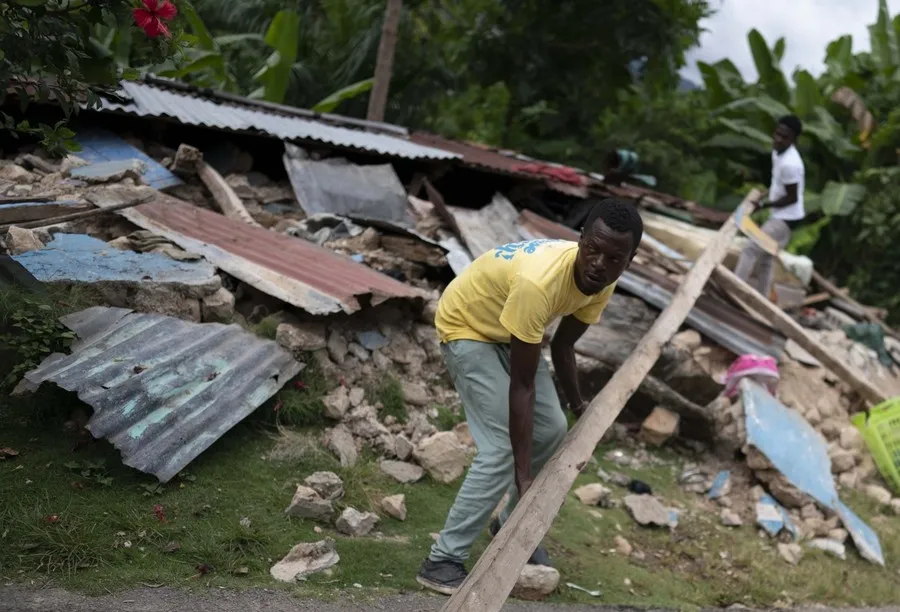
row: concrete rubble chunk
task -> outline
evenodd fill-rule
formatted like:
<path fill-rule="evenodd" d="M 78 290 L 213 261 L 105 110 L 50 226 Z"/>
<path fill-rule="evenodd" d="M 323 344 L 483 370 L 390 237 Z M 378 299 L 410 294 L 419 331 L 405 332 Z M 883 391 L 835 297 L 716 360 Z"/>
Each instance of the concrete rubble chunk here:
<path fill-rule="evenodd" d="M 401 494 L 389 496 L 382 499 L 381 506 L 383 511 L 390 516 L 400 521 L 404 521 L 407 515 L 407 511 L 405 503 L 405 495 Z"/>
<path fill-rule="evenodd" d="M 469 427 L 468 422 L 462 422 L 453 427 L 453 431 L 462 445 L 469 448 L 473 448 L 476 446 Z"/>
<path fill-rule="evenodd" d="M 428 391 L 424 383 L 407 381 L 402 381 L 401 384 L 405 401 L 411 405 L 424 407 L 430 405 L 431 402 Z"/>
<path fill-rule="evenodd" d="M 185 144 L 180 144 L 174 157 L 171 169 L 175 172 L 186 174 L 196 174 L 203 163 L 203 154 L 198 148 Z"/>
<path fill-rule="evenodd" d="M 816 519 L 824 521 L 825 517 L 823 513 L 819 510 L 816 504 L 807 504 L 801 508 L 800 515 L 803 520 Z"/>
<path fill-rule="evenodd" d="M 395 446 L 395 454 L 399 460 L 404 461 L 411 456 L 414 448 L 412 442 L 403 434 L 399 434 L 394 438 Z"/>
<path fill-rule="evenodd" d="M 669 526 L 671 522 L 669 511 L 659 500 L 651 495 L 629 495 L 624 498 L 624 503 L 629 512 L 636 522 L 645 526 L 658 526 L 662 527 Z"/>
<path fill-rule="evenodd" d="M 371 356 L 370 352 L 363 347 L 359 344 L 355 342 L 351 342 L 348 346 L 348 352 L 352 355 L 356 357 L 360 362 L 366 362 L 370 360 Z"/>
<path fill-rule="evenodd" d="M 840 542 L 826 538 L 817 538 L 806 543 L 809 547 L 818 549 L 842 560 L 846 560 L 846 548 L 844 544 Z"/>
<path fill-rule="evenodd" d="M 306 486 L 317 492 L 323 499 L 330 500 L 337 500 L 344 496 L 344 483 L 337 474 L 329 471 L 314 472 L 304 480 Z"/>
<path fill-rule="evenodd" d="M 885 506 L 891 504 L 892 500 L 892 495 L 887 489 L 879 485 L 871 484 L 865 487 L 864 491 L 866 495 L 879 504 Z"/>
<path fill-rule="evenodd" d="M 335 542 L 329 538 L 315 543 L 302 543 L 295 545 L 287 555 L 270 569 L 271 576 L 276 580 L 290 583 L 308 576 L 325 570 L 337 564 L 340 558 L 335 549 Z"/>
<path fill-rule="evenodd" d="M 85 181 L 90 184 L 115 183 L 130 179 L 139 184 L 143 181 L 143 175 L 147 169 L 147 164 L 139 159 L 126 159 L 93 163 L 89 165 L 73 169 L 69 173 L 72 178 Z"/>
<path fill-rule="evenodd" d="M 841 486 L 850 489 L 855 489 L 859 483 L 859 479 L 858 475 L 855 470 L 842 473 L 838 477 L 838 481 Z"/>
<path fill-rule="evenodd" d="M 349 394 L 349 398 L 350 406 L 354 408 L 360 406 L 365 398 L 365 390 L 360 387 L 355 387 L 350 389 Z"/>
<path fill-rule="evenodd" d="M 728 508 L 723 508 L 720 514 L 720 518 L 723 525 L 730 527 L 738 527 L 743 525 L 743 521 L 738 513 Z"/>
<path fill-rule="evenodd" d="M 12 226 L 8 230 L 5 236 L 5 242 L 6 248 L 11 255 L 19 255 L 31 251 L 43 249 L 44 245 L 33 231 L 29 229 L 16 226 Z"/>
<path fill-rule="evenodd" d="M 598 468 L 597 475 L 600 479 L 609 484 L 614 484 L 621 487 L 627 487 L 631 480 L 631 478 L 624 474 L 616 471 L 612 472 L 607 472 L 602 468 Z M 701 474 L 702 478 L 705 479 L 705 475 Z M 680 480 L 683 484 L 685 481 Z"/>
<path fill-rule="evenodd" d="M 222 286 L 214 293 L 203 298 L 201 302 L 201 313 L 203 322 L 217 322 L 226 323 L 231 322 L 234 315 L 235 298 L 233 294 Z"/>
<path fill-rule="evenodd" d="M 281 323 L 278 327 L 276 333 L 276 340 L 280 346 L 290 351 L 295 355 L 299 353 L 316 351 L 326 348 L 325 325 L 320 323 Z"/>
<path fill-rule="evenodd" d="M 831 461 L 831 470 L 833 474 L 840 474 L 852 470 L 856 465 L 856 456 L 853 451 L 848 450 L 838 447 L 836 447 L 830 450 L 829 454 Z"/>
<path fill-rule="evenodd" d="M 362 405 L 350 411 L 344 420 L 350 430 L 355 436 L 369 440 L 381 438 L 383 436 L 390 435 L 390 431 L 377 419 L 377 411 L 373 406 L 366 404 Z"/>
<path fill-rule="evenodd" d="M 844 544 L 843 543 L 847 540 L 849 536 L 848 532 L 845 529 L 839 528 L 835 529 L 831 529 L 827 535 L 828 539 Z"/>
<path fill-rule="evenodd" d="M 633 552 L 633 547 L 622 535 L 617 535 L 614 539 L 615 548 L 617 553 L 623 556 L 630 557 Z"/>
<path fill-rule="evenodd" d="M 38 176 L 19 165 L 10 163 L 8 164 L 0 165 L 0 180 L 23 184 L 29 184 L 38 180 Z"/>
<path fill-rule="evenodd" d="M 598 483 L 592 483 L 580 487 L 575 490 L 574 494 L 579 501 L 583 504 L 591 506 L 596 506 L 601 505 L 601 502 L 608 499 L 612 494 L 611 490 L 603 485 Z"/>
<path fill-rule="evenodd" d="M 354 439 L 349 429 L 343 425 L 338 425 L 330 430 L 327 435 L 328 439 L 327 445 L 329 450 L 337 456 L 340 461 L 342 467 L 346 468 L 355 466 L 358 460 L 358 451 L 356 447 Z"/>
<path fill-rule="evenodd" d="M 332 501 L 323 498 L 313 488 L 299 484 L 292 500 L 285 513 L 291 516 L 326 521 L 330 520 L 333 513 Z"/>
<path fill-rule="evenodd" d="M 325 416 L 331 419 L 339 421 L 343 419 L 350 407 L 350 399 L 348 389 L 342 385 L 336 388 L 323 398 L 322 401 L 325 408 Z"/>
<path fill-rule="evenodd" d="M 469 463 L 469 456 L 465 449 L 454 432 L 440 432 L 420 441 L 414 448 L 413 455 L 416 460 L 429 474 L 436 481 L 446 484 L 452 483 L 462 475 Z"/>
<path fill-rule="evenodd" d="M 336 364 L 343 365 L 349 351 L 349 346 L 346 340 L 340 332 L 336 329 L 332 329 L 327 340 L 327 349 L 330 357 Z"/>
<path fill-rule="evenodd" d="M 803 548 L 798 544 L 793 543 L 789 544 L 785 543 L 778 543 L 777 548 L 779 555 L 788 563 L 792 565 L 797 565 L 803 557 Z"/>
<path fill-rule="evenodd" d="M 354 537 L 359 537 L 367 535 L 372 531 L 379 520 L 378 516 L 371 512 L 361 512 L 351 507 L 345 509 L 337 520 L 335 524 L 337 531 L 343 534 Z"/>
<path fill-rule="evenodd" d="M 402 484 L 412 484 L 419 481 L 425 475 L 425 471 L 421 466 L 401 461 L 385 460 L 378 463 L 381 471 Z"/>
<path fill-rule="evenodd" d="M 839 439 L 841 447 L 849 451 L 859 451 L 863 449 L 864 445 L 864 441 L 860 432 L 855 426 L 846 426 L 841 430 Z"/>
<path fill-rule="evenodd" d="M 661 446 L 673 436 L 677 433 L 680 420 L 680 416 L 676 413 L 672 412 L 661 406 L 657 406 L 643 422 L 640 431 L 640 439 L 650 444 L 657 446 Z"/>
<path fill-rule="evenodd" d="M 560 575 L 558 571 L 551 567 L 536 565 L 525 565 L 511 593 L 513 598 L 531 601 L 538 601 L 546 598 L 556 590 L 560 581 Z"/>

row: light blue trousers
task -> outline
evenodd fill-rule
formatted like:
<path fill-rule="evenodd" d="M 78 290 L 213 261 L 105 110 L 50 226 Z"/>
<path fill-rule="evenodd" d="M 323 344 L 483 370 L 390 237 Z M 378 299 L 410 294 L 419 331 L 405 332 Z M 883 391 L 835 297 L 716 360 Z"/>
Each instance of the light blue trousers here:
<path fill-rule="evenodd" d="M 442 345 L 442 350 L 449 372 L 463 404 L 470 430 L 478 451 L 450 510 L 444 527 L 429 554 L 432 561 L 463 561 L 468 558 L 470 548 L 487 524 L 493 511 L 508 491 L 510 500 L 501 513 L 500 520 L 505 522 L 518 500 L 514 478 L 513 454 L 509 434 L 509 409 L 510 359 L 508 346 L 459 339 Z M 567 431 L 567 423 L 546 361 L 542 358 L 537 369 L 532 455 L 532 476 L 535 476 L 560 445 Z"/>

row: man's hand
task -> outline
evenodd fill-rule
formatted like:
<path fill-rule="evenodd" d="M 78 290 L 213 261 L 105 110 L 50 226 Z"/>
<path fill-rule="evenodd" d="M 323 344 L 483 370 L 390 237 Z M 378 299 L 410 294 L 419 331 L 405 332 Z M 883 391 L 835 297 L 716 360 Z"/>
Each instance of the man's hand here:
<path fill-rule="evenodd" d="M 524 496 L 533 483 L 533 478 L 531 478 L 530 474 L 526 476 L 521 476 L 517 474 L 516 477 L 516 484 L 520 500 Z"/>
<path fill-rule="evenodd" d="M 578 405 L 571 408 L 573 413 L 577 419 L 580 419 L 587 409 L 589 405 L 589 401 L 583 401 Z"/>

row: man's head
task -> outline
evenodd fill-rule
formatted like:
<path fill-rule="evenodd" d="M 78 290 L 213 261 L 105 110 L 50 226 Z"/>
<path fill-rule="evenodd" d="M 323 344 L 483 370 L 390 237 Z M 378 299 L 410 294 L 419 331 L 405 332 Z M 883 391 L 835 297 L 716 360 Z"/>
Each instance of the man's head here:
<path fill-rule="evenodd" d="M 630 203 L 621 199 L 610 198 L 601 201 L 594 206 L 584 223 L 575 265 L 575 281 L 579 290 L 586 295 L 592 295 L 598 293 L 618 279 L 627 267 L 635 255 L 643 233 L 643 225 L 642 220 L 635 207 Z"/>
<path fill-rule="evenodd" d="M 773 135 L 773 147 L 779 154 L 788 149 L 791 145 L 795 144 L 802 132 L 802 123 L 799 118 L 793 115 L 789 115 L 783 117 L 779 120 Z"/>

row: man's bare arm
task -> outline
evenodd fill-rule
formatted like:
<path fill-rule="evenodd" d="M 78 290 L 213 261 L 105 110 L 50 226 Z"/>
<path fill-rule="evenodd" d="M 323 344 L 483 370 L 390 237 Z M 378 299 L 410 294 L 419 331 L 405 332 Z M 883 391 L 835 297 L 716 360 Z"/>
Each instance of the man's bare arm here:
<path fill-rule="evenodd" d="M 515 480 L 520 496 L 530 487 L 532 480 L 531 468 L 534 408 L 536 392 L 535 377 L 541 354 L 541 345 L 526 343 L 513 336 L 511 340 L 510 359 L 509 414 L 509 429 L 514 461 Z"/>
<path fill-rule="evenodd" d="M 573 316 L 569 315 L 563 318 L 551 342 L 551 352 L 554 368 L 559 379 L 570 410 L 580 418 L 587 404 L 580 392 L 576 359 L 574 346 L 589 326 Z"/>
<path fill-rule="evenodd" d="M 762 208 L 783 208 L 792 205 L 798 201 L 798 184 L 793 184 L 789 185 L 785 185 L 786 194 L 778 199 L 767 202 Z"/>

